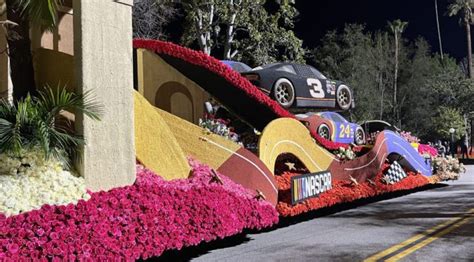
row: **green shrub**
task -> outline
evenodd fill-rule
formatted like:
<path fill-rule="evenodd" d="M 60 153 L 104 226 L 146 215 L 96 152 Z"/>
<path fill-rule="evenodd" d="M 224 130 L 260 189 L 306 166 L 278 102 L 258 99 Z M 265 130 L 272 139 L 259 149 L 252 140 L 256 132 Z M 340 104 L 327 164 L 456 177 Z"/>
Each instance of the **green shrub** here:
<path fill-rule="evenodd" d="M 100 120 L 102 106 L 90 97 L 90 93 L 78 94 L 68 91 L 63 87 L 54 89 L 48 87 L 38 92 L 38 97 L 33 97 L 29 96 L 12 104 L 5 100 L 0 100 L 0 153 L 4 153 L 16 157 L 21 157 L 22 152 L 35 149 L 39 147 L 43 152 L 46 159 L 53 157 L 61 161 L 65 168 L 70 168 L 72 159 L 78 156 L 79 145 L 83 145 L 84 141 L 83 137 L 74 133 L 74 129 L 71 121 L 60 115 L 64 112 L 81 112 L 93 119 Z"/>

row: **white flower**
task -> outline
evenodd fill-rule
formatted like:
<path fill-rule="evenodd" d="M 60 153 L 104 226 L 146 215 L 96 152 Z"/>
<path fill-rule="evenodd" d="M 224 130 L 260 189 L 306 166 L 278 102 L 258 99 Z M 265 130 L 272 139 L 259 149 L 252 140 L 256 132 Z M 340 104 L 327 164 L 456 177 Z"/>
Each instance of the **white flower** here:
<path fill-rule="evenodd" d="M 0 212 L 8 216 L 40 208 L 44 204 L 58 205 L 59 204 L 75 203 L 80 199 L 89 199 L 90 197 L 86 190 L 84 179 L 62 169 L 60 162 L 52 158 L 45 160 L 41 150 L 37 149 L 27 152 L 23 152 L 21 158 L 17 158 L 4 154 L 0 154 Z"/>

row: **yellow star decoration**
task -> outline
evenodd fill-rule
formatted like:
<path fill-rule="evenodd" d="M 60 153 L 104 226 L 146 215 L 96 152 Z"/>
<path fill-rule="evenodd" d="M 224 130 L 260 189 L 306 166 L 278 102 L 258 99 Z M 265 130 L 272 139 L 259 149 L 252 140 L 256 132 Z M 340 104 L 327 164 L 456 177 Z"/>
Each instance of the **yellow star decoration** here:
<path fill-rule="evenodd" d="M 296 170 L 295 165 L 295 163 L 290 162 L 286 162 L 285 164 L 288 168 L 290 170 Z"/>

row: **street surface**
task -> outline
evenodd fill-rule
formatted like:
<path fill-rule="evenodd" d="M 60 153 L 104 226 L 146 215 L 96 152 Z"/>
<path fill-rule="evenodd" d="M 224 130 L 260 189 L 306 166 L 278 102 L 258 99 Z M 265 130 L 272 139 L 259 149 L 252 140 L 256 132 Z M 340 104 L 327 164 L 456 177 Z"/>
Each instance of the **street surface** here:
<path fill-rule="evenodd" d="M 390 260 L 415 261 L 474 261 L 474 166 L 468 166 L 468 172 L 455 182 L 448 182 L 441 186 L 394 198 L 371 203 L 358 203 L 353 206 L 340 207 L 336 210 L 328 210 L 313 213 L 288 220 L 283 219 L 274 229 L 259 233 L 248 233 L 181 251 L 165 253 L 161 260 L 185 261 L 297 261 L 364 261 Z"/>

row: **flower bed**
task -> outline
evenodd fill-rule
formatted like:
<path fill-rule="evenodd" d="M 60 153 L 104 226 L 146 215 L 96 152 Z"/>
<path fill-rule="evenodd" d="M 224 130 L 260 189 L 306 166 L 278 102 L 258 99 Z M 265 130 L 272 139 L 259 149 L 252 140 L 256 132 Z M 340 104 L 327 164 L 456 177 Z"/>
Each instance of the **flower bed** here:
<path fill-rule="evenodd" d="M 291 177 L 300 174 L 287 172 L 275 177 L 279 186 L 279 201 L 277 205 L 277 210 L 281 216 L 295 216 L 309 211 L 323 208 L 333 206 L 337 204 L 351 202 L 360 199 L 372 197 L 386 193 L 403 190 L 408 190 L 420 187 L 429 184 L 429 180 L 422 175 L 408 172 L 408 177 L 397 183 L 392 185 L 388 185 L 382 182 L 383 173 L 390 165 L 384 164 L 383 169 L 379 172 L 374 180 L 375 186 L 368 182 L 360 183 L 357 186 L 350 181 L 333 181 L 332 189 L 319 195 L 319 197 L 306 200 L 293 206 L 291 203 Z"/>
<path fill-rule="evenodd" d="M 6 154 L 0 154 L 0 213 L 10 216 L 40 208 L 43 204 L 59 205 L 72 203 L 76 203 L 80 199 L 89 199 L 90 197 L 86 190 L 85 181 L 83 178 L 74 176 L 72 173 L 63 170 L 60 162 L 51 157 L 46 161 L 41 150 L 36 149 L 26 152 L 22 152 L 21 156 L 17 157 L 10 156 Z"/>
<path fill-rule="evenodd" d="M 92 258 L 99 261 L 123 259 L 132 261 L 136 259 L 158 256 L 165 250 L 176 249 L 236 234 L 247 228 L 261 228 L 270 226 L 278 221 L 278 214 L 269 203 L 255 199 L 253 194 L 224 176 L 220 176 L 223 184 L 211 182 L 212 176 L 209 167 L 193 162 L 193 174 L 190 179 L 176 180 L 167 182 L 151 172 L 140 167 L 137 168 L 137 180 L 134 185 L 105 192 L 92 193 L 89 201 L 80 200 L 77 205 L 57 206 L 44 205 L 41 209 L 6 218 L 0 214 L 0 259 L 25 260 L 40 258 L 67 260 L 84 260 Z"/>
<path fill-rule="evenodd" d="M 429 145 L 423 144 L 419 144 L 417 149 L 420 155 L 425 155 L 429 158 L 431 157 L 435 157 L 439 154 L 438 153 L 437 149 Z"/>

